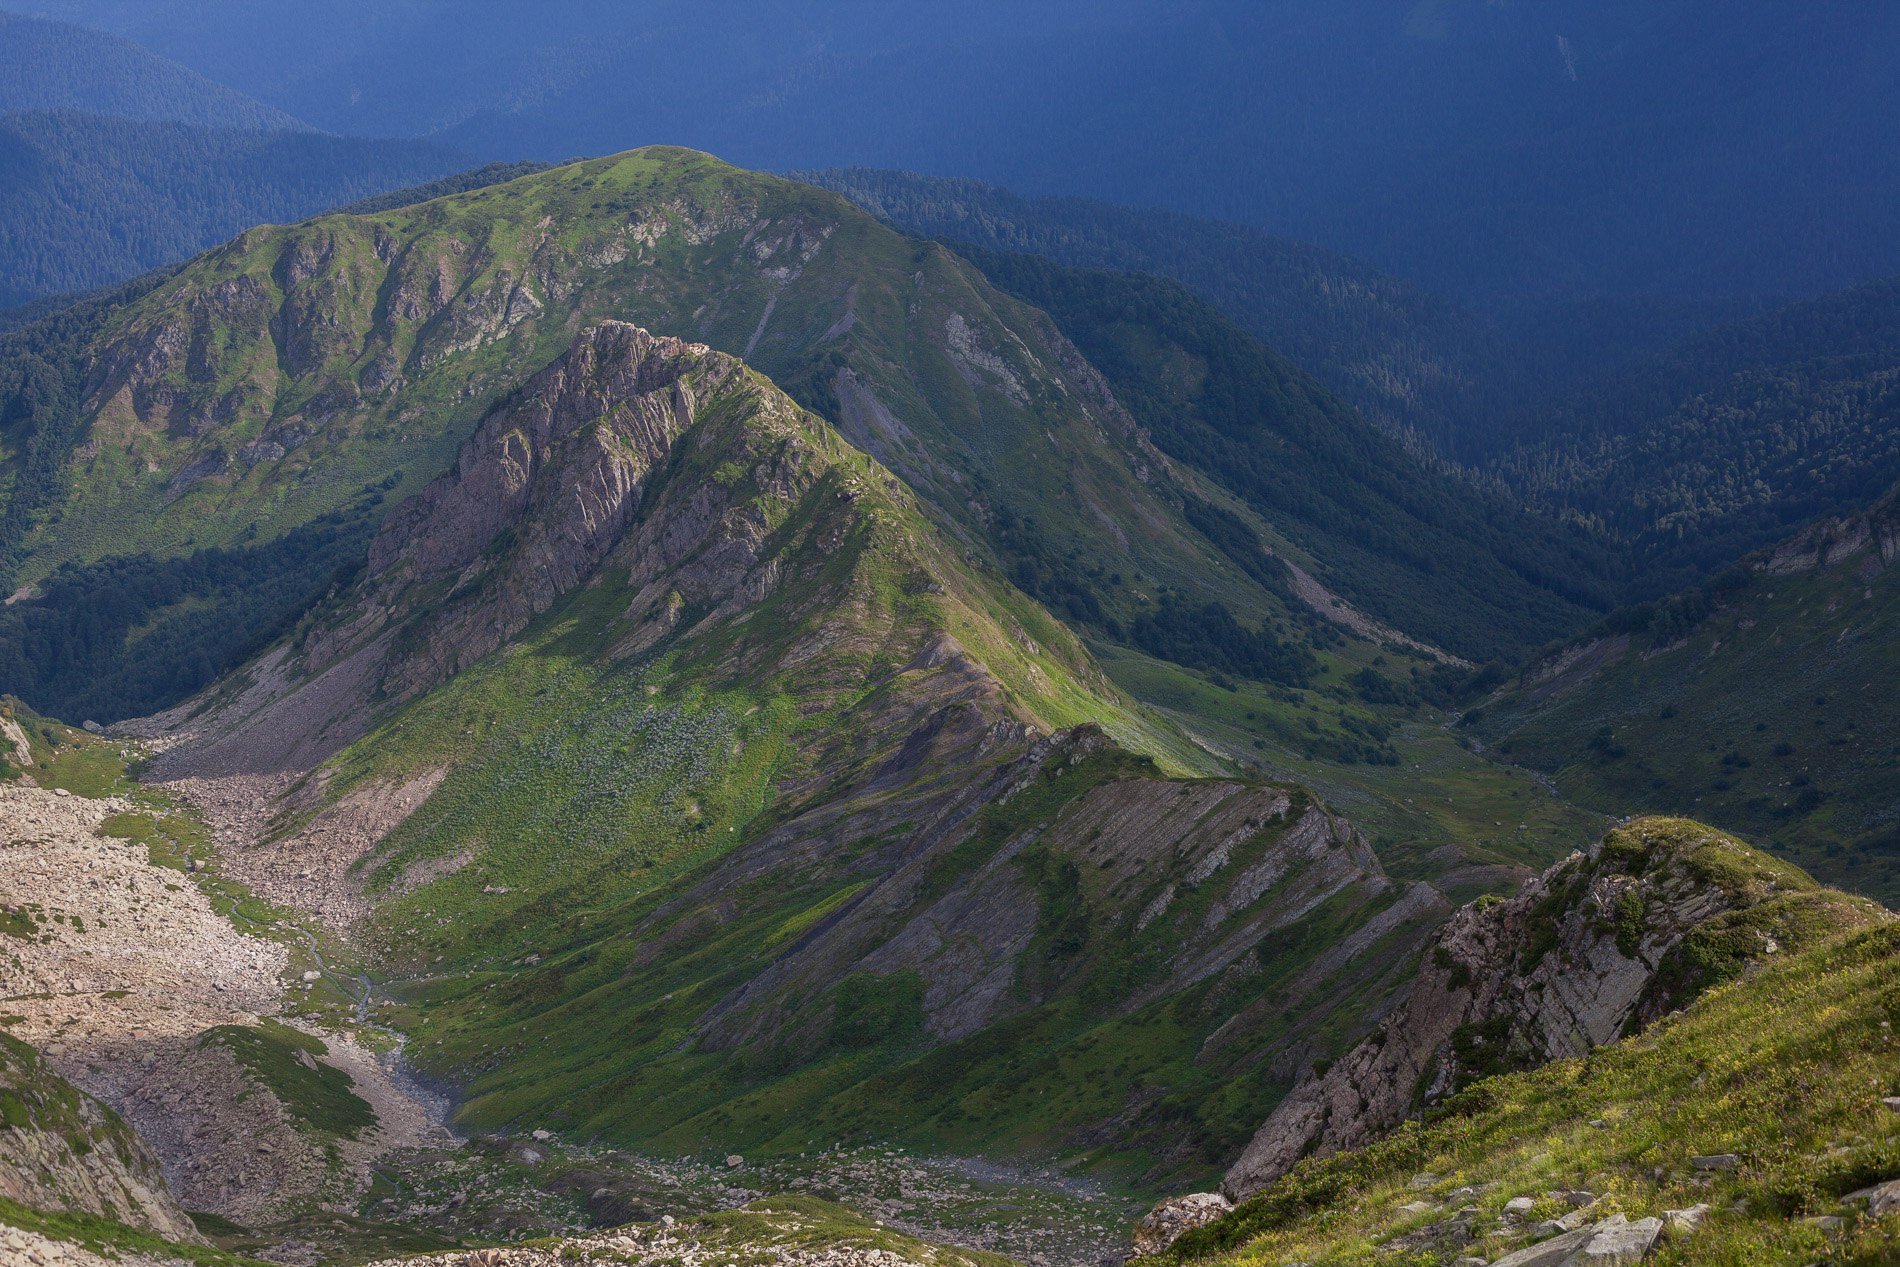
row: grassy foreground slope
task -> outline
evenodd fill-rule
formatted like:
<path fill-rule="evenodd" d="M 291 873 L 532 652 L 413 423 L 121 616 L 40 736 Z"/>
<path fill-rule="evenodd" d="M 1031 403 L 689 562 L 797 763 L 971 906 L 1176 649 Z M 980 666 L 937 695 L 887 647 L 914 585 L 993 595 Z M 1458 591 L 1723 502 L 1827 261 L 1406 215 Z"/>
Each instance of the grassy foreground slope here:
<path fill-rule="evenodd" d="M 1722 981 L 1685 1008 L 1614 1044 L 1533 1071 L 1484 1077 L 1375 1145 L 1306 1161 L 1222 1220 L 1184 1236 L 1170 1251 L 1176 1259 L 1268 1264 L 1445 1263 L 1466 1255 L 1493 1260 L 1536 1239 L 1532 1224 L 1568 1213 L 1575 1204 L 1554 1194 L 1588 1193 L 1590 1221 L 1621 1213 L 1634 1220 L 1701 1204 L 1708 1207 L 1699 1230 L 1665 1241 L 1649 1261 L 1668 1264 L 1890 1263 L 1900 1241 L 1900 1208 L 1871 1217 L 1862 1189 L 1900 1177 L 1900 1117 L 1884 1099 L 1900 1093 L 1900 929 L 1887 914 L 1869 923 L 1864 903 L 1815 889 L 1804 875 L 1731 842 L 1730 848 L 1698 854 L 1715 884 L 1770 885 L 1761 915 L 1695 949 L 1699 966 Z M 1698 825 L 1644 819 L 1630 830 L 1711 835 Z M 1771 926 L 1781 935 L 1773 951 L 1749 931 Z M 1530 1213 L 1506 1215 L 1506 1201 L 1531 1197 Z"/>

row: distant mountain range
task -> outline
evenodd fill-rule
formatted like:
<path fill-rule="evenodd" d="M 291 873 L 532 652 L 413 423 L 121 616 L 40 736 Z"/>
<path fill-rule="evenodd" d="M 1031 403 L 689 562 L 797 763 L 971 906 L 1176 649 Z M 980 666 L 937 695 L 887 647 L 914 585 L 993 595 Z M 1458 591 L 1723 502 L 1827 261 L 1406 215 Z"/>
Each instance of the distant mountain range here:
<path fill-rule="evenodd" d="M 1696 0 L 1570 0 L 1534 5 L 1438 0 L 1395 7 L 1384 0 L 1221 0 L 877 5 L 812 1 L 507 4 L 318 2 L 38 0 L 37 9 L 113 30 L 318 126 L 352 134 L 430 136 L 491 159 L 557 159 L 655 142 L 690 144 L 755 168 L 870 166 L 984 178 L 1030 194 L 1072 193 L 1240 221 L 1323 243 L 1460 299 L 1564 301 L 1628 294 L 1675 300 L 1800 297 L 1900 272 L 1900 96 L 1885 55 L 1900 37 L 1900 13 L 1867 0 L 1827 7 L 1773 0 L 1721 13 Z"/>
<path fill-rule="evenodd" d="M 0 113 L 74 111 L 136 120 L 253 131 L 311 130 L 308 124 L 133 42 L 81 26 L 0 12 Z"/>
<path fill-rule="evenodd" d="M 468 166 L 466 157 L 435 144 L 407 141 L 365 141 L 304 130 L 262 132 L 214 129 L 173 122 L 140 121 L 66 112 L 0 114 L 0 307 L 44 296 L 93 290 L 195 254 L 251 224 L 293 221 L 343 202 L 422 181 Z"/>
<path fill-rule="evenodd" d="M 333 136 L 117 37 L 72 25 L 0 14 L 0 308 L 106 286 L 190 256 L 255 223 L 293 221 L 344 202 L 423 182 L 473 165 L 465 155 L 437 143 L 401 140 L 374 141 Z"/>

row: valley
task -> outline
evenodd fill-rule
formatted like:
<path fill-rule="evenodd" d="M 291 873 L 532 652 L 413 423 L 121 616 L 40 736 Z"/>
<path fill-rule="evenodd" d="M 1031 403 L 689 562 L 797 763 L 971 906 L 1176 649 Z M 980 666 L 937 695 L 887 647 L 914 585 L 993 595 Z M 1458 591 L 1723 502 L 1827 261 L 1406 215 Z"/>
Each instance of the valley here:
<path fill-rule="evenodd" d="M 1555 168 L 1635 189 L 1655 154 L 1606 139 L 1630 117 L 1712 128 L 1711 100 L 1635 103 L 1643 66 L 1677 67 L 1676 92 L 1718 92 L 1655 43 L 1696 29 L 1674 4 L 1557 33 L 1563 84 L 1482 75 L 1551 33 L 1510 6 L 1415 5 L 1399 42 L 1349 5 L 1297 28 L 1212 0 L 1156 25 L 1143 0 L 1104 13 L 970 10 L 955 55 L 887 41 L 940 18 L 865 10 L 845 45 L 827 3 L 762 4 L 738 33 L 711 11 L 477 7 L 427 67 L 402 60 L 431 3 L 350 18 L 370 61 L 299 19 L 164 5 L 199 44 L 118 38 L 137 16 L 74 0 L 51 8 L 88 26 L 0 13 L 0 294 L 0 426 L 0 1265 L 42 1267 L 1584 1267 L 1890 1264 L 1900 1243 L 1900 735 L 1894 734 L 1898 288 L 1869 211 L 1822 239 L 1791 220 L 1810 197 L 1687 163 L 1709 186 L 1752 191 L 1763 221 L 1662 229 L 1709 188 L 1607 210 Z M 1040 105 L 1050 136 L 1151 138 L 1150 58 L 1221 85 L 1229 103 L 1178 138 L 1216 203 L 1277 152 L 1293 174 L 1237 224 L 1195 218 L 1191 188 L 1126 206 L 886 168 L 919 126 L 912 95 L 1002 47 L 1111 112 L 1092 124 Z M 1218 30 L 1209 47 L 1306 49 L 1329 30 L 1398 77 L 1366 100 L 1406 101 L 1490 183 L 1465 209 L 1436 142 L 1378 177 L 1264 131 L 1243 154 L 1196 148 L 1304 99 L 1299 74 L 1242 93 L 1180 41 Z M 771 150 L 782 176 L 669 143 L 554 160 L 553 136 L 607 136 L 602 93 L 645 130 L 700 101 L 692 136 L 823 102 L 816 114 L 882 92 L 868 150 Z M 1778 5 L 1697 44 L 1717 66 L 1797 18 Z M 1297 240 L 1256 213 L 1315 197 L 1327 171 L 1345 182 Z M 1844 20 L 1778 47 L 1800 68 L 1854 45 Z M 1459 66 L 1467 108 L 1514 104 L 1509 126 L 1437 113 Z M 301 42 L 282 83 L 251 63 L 264 30 Z M 1744 58 L 1760 75 L 1718 87 L 1756 107 L 1791 70 Z M 426 118 L 385 134 L 330 134 L 304 119 Z M 990 120 L 999 156 L 1022 136 L 965 98 L 932 119 Z M 1743 112 L 1791 138 L 1825 134 L 1821 119 Z M 1883 90 L 1847 66 L 1829 91 L 1864 106 Z M 1347 130 L 1373 154 L 1410 153 L 1366 118 Z"/>

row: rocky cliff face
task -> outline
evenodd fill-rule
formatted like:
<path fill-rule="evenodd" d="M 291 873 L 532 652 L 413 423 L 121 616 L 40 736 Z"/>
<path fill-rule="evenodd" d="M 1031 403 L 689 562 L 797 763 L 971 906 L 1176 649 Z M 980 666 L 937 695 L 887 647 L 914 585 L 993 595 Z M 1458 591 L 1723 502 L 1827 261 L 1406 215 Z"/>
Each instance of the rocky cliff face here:
<path fill-rule="evenodd" d="M 1711 829 L 1677 819 L 1639 819 L 1610 833 L 1593 856 L 1575 855 L 1540 875 L 1512 900 L 1482 902 L 1463 908 L 1433 937 L 1407 1000 L 1378 1031 L 1319 1075 L 1307 1078 L 1269 1117 L 1223 1181 L 1225 1195 L 1240 1200 L 1266 1187 L 1306 1155 L 1339 1152 L 1377 1139 L 1422 1107 L 1486 1075 L 1581 1054 L 1647 1024 L 1754 959 L 1787 951 L 1825 932 L 1875 918 L 1878 908 L 1819 888 L 1805 875 Z"/>
<path fill-rule="evenodd" d="M 178 1241 L 198 1241 L 197 1230 L 169 1191 L 158 1163 L 120 1115 L 56 1074 L 29 1045 L 0 1033 L 0 1196 L 38 1209 L 74 1211 L 104 1217 Z"/>
<path fill-rule="evenodd" d="M 1755 568 L 1774 576 L 1828 568 L 1864 553 L 1867 557 L 1861 568 L 1863 578 L 1874 575 L 1900 559 L 1900 488 L 1889 492 L 1872 506 L 1859 513 L 1821 521 L 1753 560 Z"/>
<path fill-rule="evenodd" d="M 230 690 L 158 724 L 182 724 L 196 740 L 176 767 L 203 774 L 307 769 L 363 733 L 380 707 L 417 697 L 503 646 L 562 597 L 609 578 L 627 594 L 609 657 L 638 657 L 664 641 L 716 629 L 761 606 L 797 602 L 781 626 L 806 627 L 786 643 L 740 635 L 728 645 L 726 669 L 763 670 L 767 656 L 809 666 L 857 631 L 825 627 L 830 611 L 850 612 L 853 591 L 869 583 L 853 561 L 865 552 L 917 554 L 907 567 L 928 567 L 928 534 L 907 495 L 889 475 L 853 471 L 849 446 L 734 357 L 609 321 L 579 334 L 566 353 L 493 410 L 461 450 L 454 468 L 390 515 L 371 547 L 367 578 L 348 599 L 291 644 L 279 647 Z M 943 622 L 912 628 L 903 654 L 921 678 L 982 678 Z M 971 597 L 970 585 L 929 583 L 946 607 Z"/>

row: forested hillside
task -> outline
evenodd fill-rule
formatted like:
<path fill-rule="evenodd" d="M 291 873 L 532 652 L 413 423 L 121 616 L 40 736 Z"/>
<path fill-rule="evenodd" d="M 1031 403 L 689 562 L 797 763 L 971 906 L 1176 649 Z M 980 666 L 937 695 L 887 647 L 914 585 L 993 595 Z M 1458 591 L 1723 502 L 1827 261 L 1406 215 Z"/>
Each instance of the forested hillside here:
<path fill-rule="evenodd" d="M 1808 301 L 1692 338 L 1666 354 L 1649 358 L 1526 420 L 1527 443 L 1498 461 L 1496 470 L 1508 484 L 1556 512 L 1581 516 L 1601 525 L 1632 553 L 1633 594 L 1650 599 L 1683 587 L 1823 516 L 1845 514 L 1872 501 L 1900 476 L 1900 280 L 1889 280 Z"/>
<path fill-rule="evenodd" d="M 85 27 L 0 12 L 0 113 L 73 110 L 134 119 L 252 130 L 308 129 L 294 117 L 127 40 Z"/>
<path fill-rule="evenodd" d="M 1484 419 L 1499 407 L 1510 365 L 1505 336 L 1488 319 L 1352 258 L 1252 227 L 1078 198 L 1027 198 L 985 182 L 858 168 L 793 173 L 797 178 L 840 192 L 905 231 L 998 251 L 1034 254 L 1073 267 L 1152 273 L 1181 282 L 1274 350 L 1284 354 L 1386 430 L 1414 435 L 1442 452 L 1462 452 L 1479 442 Z"/>
<path fill-rule="evenodd" d="M 65 112 L 0 115 L 0 307 L 46 295 L 90 290 L 184 259 L 255 223 L 295 221 L 339 203 L 425 181 L 467 165 L 454 150 L 424 142 L 359 140 L 301 130 L 241 131 Z"/>
<path fill-rule="evenodd" d="M 1900 22 L 1891 5 L 1759 0 L 1712 22 L 1706 0 L 1553 0 L 1535 5 L 1453 0 L 1395 6 L 1388 0 L 1044 0 L 929 0 L 900 6 L 806 0 L 657 0 L 634 7 L 600 0 L 481 6 L 475 22 L 462 0 L 417 0 L 397 7 L 364 0 L 38 0 L 39 9 L 107 26 L 326 128 L 371 135 L 435 135 L 486 157 L 559 159 L 656 142 L 692 145 L 760 169 L 862 165 L 985 178 L 1031 194 L 1062 192 L 1236 220 L 1329 245 L 1456 297 L 1571 299 L 1630 294 L 1678 299 L 1813 294 L 1900 270 L 1900 206 L 1891 156 L 1900 140 L 1900 94 L 1889 64 Z"/>
<path fill-rule="evenodd" d="M 1823 521 L 1692 590 L 1619 612 L 1591 633 L 1529 664 L 1517 679 L 1471 709 L 1463 725 L 1496 752 L 1550 774 L 1567 798 L 1610 812 L 1655 809 L 1690 813 L 1765 843 L 1834 883 L 1892 901 L 1900 894 L 1900 729 L 1892 703 L 1900 662 L 1900 494 L 1891 491 L 1865 510 Z"/>

